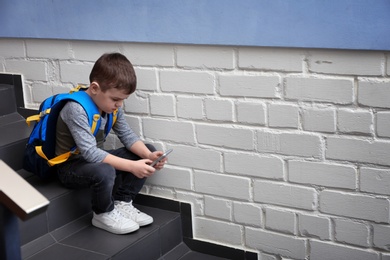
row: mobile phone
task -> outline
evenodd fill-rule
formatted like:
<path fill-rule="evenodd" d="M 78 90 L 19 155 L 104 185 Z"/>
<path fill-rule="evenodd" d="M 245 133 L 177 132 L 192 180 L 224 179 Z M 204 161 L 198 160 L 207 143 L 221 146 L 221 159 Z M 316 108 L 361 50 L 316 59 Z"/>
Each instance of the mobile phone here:
<path fill-rule="evenodd" d="M 170 149 L 168 150 L 162 155 L 150 164 L 150 166 L 154 167 L 156 164 L 168 156 L 173 150 L 174 149 Z"/>

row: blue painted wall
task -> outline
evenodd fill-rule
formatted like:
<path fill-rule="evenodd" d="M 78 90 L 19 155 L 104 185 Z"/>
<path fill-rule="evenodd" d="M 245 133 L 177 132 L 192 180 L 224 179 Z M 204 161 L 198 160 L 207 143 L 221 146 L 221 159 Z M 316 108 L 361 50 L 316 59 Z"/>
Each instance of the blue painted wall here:
<path fill-rule="evenodd" d="M 390 0 L 0 0 L 0 37 L 11 37 L 89 40 L 169 43 L 262 46 L 352 49 L 390 50 Z"/>

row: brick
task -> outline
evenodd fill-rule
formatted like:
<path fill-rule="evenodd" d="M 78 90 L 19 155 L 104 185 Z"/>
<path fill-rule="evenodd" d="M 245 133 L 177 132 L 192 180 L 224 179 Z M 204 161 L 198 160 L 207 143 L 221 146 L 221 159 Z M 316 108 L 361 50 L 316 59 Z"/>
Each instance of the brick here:
<path fill-rule="evenodd" d="M 167 198 L 168 199 L 175 200 L 176 198 L 176 193 L 174 190 L 165 188 L 155 187 L 157 186 L 148 187 L 145 185 L 141 191 L 140 193 L 147 194 L 151 195 L 151 196 Z"/>
<path fill-rule="evenodd" d="M 191 190 L 192 186 L 191 175 L 191 171 L 188 169 L 178 169 L 170 167 L 169 163 L 161 170 L 157 171 L 150 177 L 148 177 L 146 183 L 149 185 L 155 185 L 161 187 L 166 187 L 179 189 L 184 190 Z"/>
<path fill-rule="evenodd" d="M 323 217 L 316 215 L 311 215 L 299 214 L 298 217 L 298 227 L 299 233 L 301 236 L 308 237 L 313 237 L 318 238 L 322 240 L 329 240 L 330 238 L 330 229 L 331 223 L 329 218 Z"/>
<path fill-rule="evenodd" d="M 214 77 L 212 74 L 204 72 L 165 71 L 160 71 L 160 78 L 161 90 L 164 92 L 196 93 L 201 94 L 214 94 Z"/>
<path fill-rule="evenodd" d="M 377 113 L 376 124 L 376 132 L 379 137 L 383 137 L 390 138 L 390 112 L 379 112 Z"/>
<path fill-rule="evenodd" d="M 124 108 L 125 112 L 135 114 L 148 114 L 149 112 L 149 103 L 148 98 L 147 98 L 138 92 L 136 92 L 131 95 L 125 100 L 124 101 Z"/>
<path fill-rule="evenodd" d="M 373 245 L 374 247 L 388 251 L 390 251 L 390 227 L 389 225 L 385 225 L 373 224 Z"/>
<path fill-rule="evenodd" d="M 195 191 L 198 193 L 203 193 L 213 195 L 221 196 L 248 201 L 250 197 L 250 186 L 251 182 L 249 178 L 245 178 L 241 177 L 219 174 L 210 173 L 202 171 L 195 171 L 194 175 Z M 231 188 L 234 187 L 234 189 Z"/>
<path fill-rule="evenodd" d="M 23 74 L 24 78 L 24 79 L 31 80 L 47 81 L 48 80 L 46 72 L 47 70 L 47 66 L 46 62 L 42 61 L 17 60 L 6 60 L 5 64 L 6 70 L 7 72 L 12 73 L 18 73 Z"/>
<path fill-rule="evenodd" d="M 366 195 L 333 191 L 322 191 L 319 196 L 320 208 L 320 212 L 334 215 L 347 217 L 366 220 L 382 223 L 389 223 L 389 201 L 385 199 L 381 198 L 377 198 Z"/>
<path fill-rule="evenodd" d="M 191 208 L 194 215 L 204 215 L 204 195 L 200 195 L 195 193 L 193 193 L 186 191 L 175 190 L 175 200 L 191 204 Z"/>
<path fill-rule="evenodd" d="M 241 102 L 236 103 L 237 117 L 237 121 L 241 123 L 247 124 L 264 125 L 265 125 L 266 120 L 265 111 L 265 105 L 261 103 L 249 102 L 243 102 L 239 101 Z"/>
<path fill-rule="evenodd" d="M 390 253 L 382 253 L 381 256 L 382 257 L 381 260 L 390 260 Z"/>
<path fill-rule="evenodd" d="M 307 210 L 314 210 L 316 207 L 317 194 L 314 188 L 303 187 L 301 186 L 296 186 L 283 183 L 255 180 L 253 185 L 254 201 L 267 204 L 271 204 L 295 208 Z"/>
<path fill-rule="evenodd" d="M 282 233 L 290 234 L 294 234 L 295 228 L 295 215 L 294 213 L 290 211 L 286 211 L 278 210 L 271 208 L 266 208 L 265 213 L 265 228 L 271 230 L 273 230 Z"/>
<path fill-rule="evenodd" d="M 262 211 L 261 207 L 255 204 L 246 203 L 238 202 L 234 202 L 233 205 L 233 220 L 241 224 L 249 225 L 257 227 L 261 226 L 263 222 L 262 217 Z"/>
<path fill-rule="evenodd" d="M 356 171 L 353 167 L 337 164 L 333 164 L 302 161 L 290 160 L 288 163 L 288 171 L 289 181 L 302 184 L 315 185 L 336 188 L 352 189 L 353 191 L 356 187 Z"/>
<path fill-rule="evenodd" d="M 343 245 L 336 244 L 329 242 L 325 242 L 321 241 L 311 240 L 310 243 L 311 252 L 310 253 L 310 260 L 352 260 L 350 259 L 359 260 L 379 260 L 379 256 L 377 252 L 369 251 L 366 249 L 362 249 L 354 247 L 347 247 Z"/>
<path fill-rule="evenodd" d="M 9 39 L 4 38 L 0 39 L 0 47 L 1 45 L 0 52 L 0 57 L 5 58 L 24 58 L 26 57 L 25 52 L 25 47 L 24 42 L 19 39 Z"/>
<path fill-rule="evenodd" d="M 364 192 L 372 193 L 377 194 L 390 195 L 390 169 L 379 169 L 364 167 L 363 166 L 360 170 L 360 190 Z"/>
<path fill-rule="evenodd" d="M 28 57 L 40 58 L 46 58 L 58 60 L 59 59 L 71 59 L 70 50 L 70 46 L 69 42 L 65 41 L 57 40 L 45 40 L 35 39 L 33 40 L 26 40 L 26 52 Z"/>
<path fill-rule="evenodd" d="M 355 162 L 370 163 L 384 165 L 390 165 L 390 162 L 388 156 L 388 152 L 390 149 L 390 143 L 378 141 L 370 141 L 353 139 L 328 137 L 327 140 L 326 159 L 345 160 Z"/>
<path fill-rule="evenodd" d="M 76 60 L 85 61 L 95 62 L 99 57 L 105 53 L 116 52 L 120 52 L 120 44 L 113 42 L 106 42 L 94 41 L 93 43 L 90 41 L 71 41 L 70 43 L 74 57 Z"/>
<path fill-rule="evenodd" d="M 264 98 L 277 98 L 277 89 L 280 85 L 280 81 L 279 77 L 275 76 L 260 76 L 238 75 L 220 75 L 219 78 L 220 95 L 223 96 L 253 97 Z"/>
<path fill-rule="evenodd" d="M 145 90 L 156 91 L 157 89 L 157 72 L 154 70 L 153 69 L 135 68 L 135 72 L 137 77 L 137 90 Z"/>
<path fill-rule="evenodd" d="M 222 159 L 221 152 L 209 149 L 205 149 L 196 147 L 180 145 L 173 145 L 169 147 L 175 150 L 169 156 L 169 162 L 176 165 L 180 166 L 193 168 L 220 172 L 221 170 Z"/>
<path fill-rule="evenodd" d="M 257 229 L 249 227 L 245 227 L 245 236 L 246 246 L 250 248 L 256 249 L 266 253 L 275 254 L 295 259 L 305 259 L 306 255 L 306 249 L 305 240 L 300 238 L 295 237 L 276 233 L 267 231 L 261 229 Z"/>
<path fill-rule="evenodd" d="M 239 67 L 245 69 L 257 69 L 269 71 L 269 70 L 274 71 L 301 72 L 303 67 L 303 61 L 305 57 L 304 51 L 300 50 L 289 49 L 273 48 L 265 48 L 239 47 L 239 57 L 238 61 L 239 63 Z"/>
<path fill-rule="evenodd" d="M 364 82 L 362 81 L 358 83 L 358 103 L 364 106 L 376 107 L 383 108 L 390 108 L 390 102 L 388 102 L 390 99 L 390 82 Z"/>
<path fill-rule="evenodd" d="M 382 68 L 383 54 L 379 52 L 359 51 L 346 51 L 324 50 L 318 51 L 311 51 L 308 57 L 309 71 L 311 72 L 327 74 L 349 75 L 370 76 L 382 76 Z"/>
<path fill-rule="evenodd" d="M 336 219 L 334 220 L 335 226 L 335 240 L 339 242 L 364 247 L 369 247 L 369 229 L 366 225 L 361 223 L 355 222 L 348 220 Z"/>
<path fill-rule="evenodd" d="M 328 133 L 334 133 L 336 130 L 336 114 L 335 109 L 319 108 L 305 108 L 303 111 L 302 116 L 303 120 L 302 121 L 303 129 L 307 131 L 321 132 Z"/>
<path fill-rule="evenodd" d="M 143 121 L 143 127 L 144 137 L 149 138 L 166 141 L 170 141 L 189 144 L 194 144 L 195 140 L 193 125 L 187 122 L 178 122 L 166 120 L 158 119 L 149 119 L 145 118 Z M 174 129 L 174 131 L 171 130 Z"/>
<path fill-rule="evenodd" d="M 222 199 L 218 198 L 214 198 L 209 196 L 205 196 L 205 216 L 209 216 L 213 218 L 216 218 L 224 220 L 230 220 L 231 222 L 232 216 L 232 202 L 229 200 Z"/>
<path fill-rule="evenodd" d="M 221 121 L 227 121 L 232 122 L 234 113 L 233 112 L 234 105 L 232 101 L 228 100 L 220 100 L 208 98 L 207 97 L 204 101 L 205 112 L 206 114 L 206 118 L 210 120 Z"/>
<path fill-rule="evenodd" d="M 56 86 L 58 85 L 52 86 L 53 95 L 63 93 L 69 93 L 70 90 L 76 86 L 69 84 L 63 84 L 59 86 Z M 33 85 L 35 85 L 34 83 Z"/>
<path fill-rule="evenodd" d="M 258 155 L 251 154 L 235 153 L 224 153 L 224 160 L 225 172 L 230 173 L 263 178 L 278 180 L 282 180 L 284 175 L 283 164 L 283 160 L 275 157 L 266 157 Z"/>
<path fill-rule="evenodd" d="M 89 81 L 89 76 L 93 66 L 93 64 L 72 63 L 66 62 L 60 62 L 60 77 L 62 82 L 70 82 L 74 84 L 75 85 L 79 84 L 83 84 L 88 85 Z"/>
<path fill-rule="evenodd" d="M 138 66 L 155 66 L 174 67 L 174 50 L 172 45 L 153 44 L 137 43 L 133 43 L 129 44 L 123 44 L 123 54 L 131 61 L 133 65 Z"/>
<path fill-rule="evenodd" d="M 233 64 L 234 57 L 234 53 L 233 48 L 227 47 L 201 46 L 178 46 L 176 49 L 177 61 L 177 65 L 180 67 L 208 68 L 225 69 L 234 69 L 234 62 Z"/>
<path fill-rule="evenodd" d="M 373 126 L 373 116 L 369 111 L 361 110 L 339 109 L 337 118 L 338 122 L 338 129 L 341 133 L 356 134 L 370 134 L 371 130 Z"/>
<path fill-rule="evenodd" d="M 351 104 L 353 101 L 353 81 L 351 80 L 338 79 L 306 78 L 288 77 L 286 80 L 285 95 L 286 99 L 298 100 L 299 101 L 305 101 L 314 102 L 312 101 L 327 102 L 337 104 Z"/>
<path fill-rule="evenodd" d="M 233 148 L 245 150 L 254 150 L 254 134 L 252 130 L 240 128 L 226 127 L 222 126 L 206 125 L 200 125 L 199 123 L 196 127 L 196 133 L 198 142 L 202 144 L 213 145 L 213 146 Z"/>
<path fill-rule="evenodd" d="M 156 94 L 151 94 L 149 98 L 150 106 L 150 111 L 152 115 L 174 117 L 175 115 L 175 97 L 172 95 L 165 94 L 160 94 L 154 95 Z"/>
<path fill-rule="evenodd" d="M 259 251 L 258 255 L 260 258 L 258 259 L 265 260 L 278 260 L 280 259 L 278 255 L 271 255 L 260 252 Z"/>
<path fill-rule="evenodd" d="M 40 103 L 50 96 L 53 95 L 53 91 L 52 86 L 48 85 L 40 84 L 33 84 L 31 89 L 32 97 L 32 101 L 36 103 Z"/>
<path fill-rule="evenodd" d="M 205 239 L 215 241 L 217 241 L 231 245 L 241 246 L 242 242 L 242 235 L 241 226 L 235 224 L 203 218 L 195 218 L 195 236 L 200 239 Z"/>
<path fill-rule="evenodd" d="M 198 97 L 179 97 L 181 96 L 177 97 L 177 116 L 181 118 L 188 119 L 200 120 L 203 119 L 203 99 Z"/>
<path fill-rule="evenodd" d="M 127 114 L 125 114 L 125 119 L 126 121 L 134 132 L 139 136 L 141 136 L 141 124 L 142 122 L 140 118 L 138 117 L 131 116 Z"/>
<path fill-rule="evenodd" d="M 319 158 L 321 150 L 321 142 L 319 137 L 314 135 L 310 135 L 305 133 L 300 134 L 296 133 L 290 133 L 286 132 L 282 133 L 277 133 L 261 131 L 258 131 L 257 136 L 257 148 L 259 152 L 272 153 L 298 156 Z"/>
<path fill-rule="evenodd" d="M 294 105 L 274 104 L 270 104 L 268 108 L 268 123 L 270 127 L 291 128 L 298 128 L 298 107 Z"/>

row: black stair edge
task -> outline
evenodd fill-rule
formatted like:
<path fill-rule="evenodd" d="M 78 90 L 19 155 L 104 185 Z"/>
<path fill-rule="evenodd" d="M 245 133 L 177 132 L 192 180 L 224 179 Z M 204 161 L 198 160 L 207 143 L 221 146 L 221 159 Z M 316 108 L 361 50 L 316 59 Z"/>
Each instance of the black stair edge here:
<path fill-rule="evenodd" d="M 193 251 L 209 255 L 235 260 L 257 260 L 258 258 L 257 253 L 243 250 L 203 241 L 193 238 L 192 219 L 192 211 L 191 204 L 183 202 L 153 196 L 144 194 L 138 194 L 133 203 L 142 205 L 176 212 L 180 213 L 182 225 L 183 238 L 183 242 Z"/>
<path fill-rule="evenodd" d="M 2 84 L 13 85 L 14 87 L 15 96 L 16 100 L 16 106 L 19 108 L 23 108 L 25 104 L 24 105 L 23 92 L 23 88 L 22 77 L 20 74 L 0 73 L 0 84 Z"/>
<path fill-rule="evenodd" d="M 18 113 L 25 118 L 29 117 L 30 116 L 34 115 L 38 113 L 38 110 L 34 109 L 31 109 L 18 107 L 17 110 Z M 32 124 L 31 127 L 33 126 Z"/>
<path fill-rule="evenodd" d="M 26 118 L 37 113 L 37 109 L 31 109 L 25 108 L 24 98 L 23 91 L 23 86 L 22 77 L 20 74 L 4 73 L 0 73 L 0 84 L 5 84 L 14 86 L 13 90 L 14 90 L 17 112 L 25 118 Z"/>

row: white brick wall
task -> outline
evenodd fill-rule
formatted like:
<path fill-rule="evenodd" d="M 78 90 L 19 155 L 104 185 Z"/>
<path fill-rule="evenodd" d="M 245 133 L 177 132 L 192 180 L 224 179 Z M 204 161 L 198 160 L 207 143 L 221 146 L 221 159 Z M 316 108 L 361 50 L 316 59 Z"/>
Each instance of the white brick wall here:
<path fill-rule="evenodd" d="M 134 65 L 138 80 L 138 90 L 124 103 L 128 121 L 142 138 L 162 149 L 174 148 L 167 167 L 149 179 L 142 192 L 152 195 L 191 203 L 193 207 L 194 233 L 196 238 L 260 253 L 258 259 L 370 259 L 381 260 L 390 259 L 390 122 L 390 53 L 377 51 L 359 51 L 210 46 L 20 39 L 0 39 L 0 71 L 8 73 L 21 73 L 24 77 L 25 101 L 28 107 L 36 107 L 46 96 L 65 91 L 79 83 L 87 84 L 89 73 L 94 61 L 104 52 L 119 51 L 126 55 Z M 110 137 L 110 146 L 118 145 L 118 140 Z"/>

